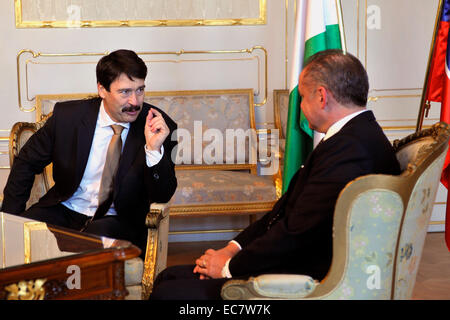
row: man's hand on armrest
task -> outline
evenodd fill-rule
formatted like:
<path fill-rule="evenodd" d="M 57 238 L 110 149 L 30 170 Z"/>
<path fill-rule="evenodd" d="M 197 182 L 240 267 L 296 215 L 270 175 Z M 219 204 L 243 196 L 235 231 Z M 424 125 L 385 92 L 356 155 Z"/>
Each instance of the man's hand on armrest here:
<path fill-rule="evenodd" d="M 236 255 L 241 249 L 239 244 L 234 241 L 230 241 L 224 248 L 217 250 L 212 249 L 208 249 L 201 257 L 196 260 L 196 266 L 193 271 L 195 273 L 200 273 L 200 279 L 215 278 L 223 278 L 223 269 L 226 265 L 228 261 Z"/>

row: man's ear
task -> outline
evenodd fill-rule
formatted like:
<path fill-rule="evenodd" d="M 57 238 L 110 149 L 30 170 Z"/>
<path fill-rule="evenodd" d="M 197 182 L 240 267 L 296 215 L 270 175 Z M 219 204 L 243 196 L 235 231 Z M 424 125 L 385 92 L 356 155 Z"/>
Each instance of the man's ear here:
<path fill-rule="evenodd" d="M 99 83 L 97 83 L 98 94 L 103 100 L 105 96 L 105 93 L 106 89 Z"/>
<path fill-rule="evenodd" d="M 318 94 L 318 98 L 320 103 L 320 105 L 322 109 L 326 107 L 328 102 L 328 93 L 325 87 L 321 86 L 317 89 Z"/>

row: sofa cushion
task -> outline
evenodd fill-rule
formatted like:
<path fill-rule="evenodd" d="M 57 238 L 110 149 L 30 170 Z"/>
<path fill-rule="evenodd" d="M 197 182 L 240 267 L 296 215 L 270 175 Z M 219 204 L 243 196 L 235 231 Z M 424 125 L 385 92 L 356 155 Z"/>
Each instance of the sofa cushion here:
<path fill-rule="evenodd" d="M 238 171 L 212 170 L 176 170 L 178 185 L 177 189 L 168 206 L 185 205 L 208 204 L 245 203 L 268 202 L 276 201 L 276 189 L 271 176 L 260 176 L 246 172 Z"/>

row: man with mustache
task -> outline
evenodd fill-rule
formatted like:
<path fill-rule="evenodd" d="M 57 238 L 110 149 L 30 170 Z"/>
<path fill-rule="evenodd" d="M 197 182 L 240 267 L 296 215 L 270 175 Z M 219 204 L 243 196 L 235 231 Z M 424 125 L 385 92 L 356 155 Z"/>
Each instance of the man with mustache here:
<path fill-rule="evenodd" d="M 171 153 L 177 142 L 171 140 L 171 134 L 178 126 L 163 111 L 144 102 L 145 80 L 148 68 L 135 52 L 128 50 L 119 50 L 101 58 L 96 67 L 98 98 L 57 103 L 54 107 L 52 115 L 41 129 L 30 138 L 14 161 L 4 192 L 2 211 L 60 226 L 118 239 L 130 240 L 144 252 L 146 235 L 145 218 L 151 202 L 167 202 L 175 191 L 177 184 Z M 38 202 L 26 210 L 26 203 L 29 198 L 35 175 L 41 172 L 49 163 L 53 163 L 53 177 L 55 184 Z M 114 170 L 105 165 L 110 143 L 114 134 L 116 153 Z M 109 182 L 103 182 L 103 171 L 111 170 Z"/>

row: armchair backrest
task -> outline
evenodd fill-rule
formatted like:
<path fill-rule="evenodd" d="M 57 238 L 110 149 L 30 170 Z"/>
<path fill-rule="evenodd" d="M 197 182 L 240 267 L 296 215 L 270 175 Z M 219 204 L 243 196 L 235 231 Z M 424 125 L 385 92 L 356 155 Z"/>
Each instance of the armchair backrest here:
<path fill-rule="evenodd" d="M 216 169 L 218 164 L 220 169 L 236 169 L 236 165 L 240 165 L 245 169 L 256 171 L 256 138 L 253 96 L 253 89 L 237 89 L 233 90 L 178 91 L 164 92 L 147 92 L 145 101 L 162 109 L 178 124 L 178 152 L 176 162 L 179 170 L 183 167 L 193 167 L 197 166 L 203 169 L 210 167 Z M 214 158 L 222 158 L 218 163 L 212 162 Z"/>
<path fill-rule="evenodd" d="M 15 123 L 10 131 L 9 146 L 9 157 L 10 167 L 12 167 L 15 157 L 17 157 L 21 149 L 32 135 L 43 125 L 48 118 L 48 116 L 36 123 L 20 122 Z M 30 197 L 26 204 L 27 209 L 36 202 L 53 186 L 54 182 L 52 176 L 52 165 L 50 164 L 44 169 L 42 173 L 36 175 L 35 178 L 34 183 L 31 190 Z"/>
<path fill-rule="evenodd" d="M 446 123 L 438 123 L 429 129 L 420 131 L 394 143 L 394 147 L 403 171 L 400 176 L 380 175 L 367 175 L 350 182 L 342 191 L 336 204 L 334 221 L 333 244 L 333 259 L 331 268 L 327 276 L 309 298 L 338 299 L 411 299 L 429 221 L 448 147 L 450 128 Z"/>

